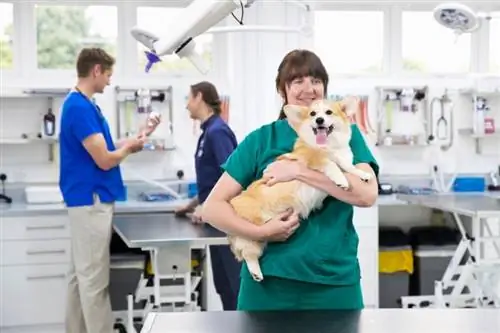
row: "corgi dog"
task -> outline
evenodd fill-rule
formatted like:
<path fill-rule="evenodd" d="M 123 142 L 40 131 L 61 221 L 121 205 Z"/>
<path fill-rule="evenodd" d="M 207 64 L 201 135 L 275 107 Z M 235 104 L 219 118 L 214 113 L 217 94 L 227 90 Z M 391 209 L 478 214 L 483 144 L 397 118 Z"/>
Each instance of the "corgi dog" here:
<path fill-rule="evenodd" d="M 345 190 L 349 189 L 349 183 L 343 172 L 354 174 L 364 181 L 368 181 L 372 178 L 371 174 L 358 169 L 353 166 L 353 154 L 350 148 L 351 130 L 351 124 L 349 117 L 356 112 L 358 104 L 356 99 L 348 97 L 341 101 L 316 100 L 308 107 L 289 105 L 284 106 L 284 110 L 290 124 L 299 135 L 292 152 L 279 156 L 277 160 L 287 159 L 300 162 L 309 168 L 324 173 L 336 184 Z M 255 181 L 245 190 L 229 202 L 238 215 L 257 225 L 262 225 L 275 216 L 290 209 L 299 214 L 301 219 L 306 219 L 312 211 L 321 207 L 327 193 L 297 180 L 279 183 L 268 187 L 265 180 L 261 179 Z M 238 261 L 245 261 L 250 273 L 255 281 L 263 281 L 263 276 L 259 262 L 266 243 L 251 240 L 236 236 L 229 236 L 228 240 L 232 251 Z"/>

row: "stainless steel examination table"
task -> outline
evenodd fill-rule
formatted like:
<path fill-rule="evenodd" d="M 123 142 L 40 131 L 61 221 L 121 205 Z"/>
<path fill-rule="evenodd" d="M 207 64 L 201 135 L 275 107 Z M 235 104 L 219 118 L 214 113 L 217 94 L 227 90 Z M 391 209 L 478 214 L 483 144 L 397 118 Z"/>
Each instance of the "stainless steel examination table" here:
<path fill-rule="evenodd" d="M 496 333 L 500 332 L 500 310 L 494 309 L 405 309 L 369 309 L 361 311 L 340 311 L 254 312 L 212 312 L 178 313 L 152 313 L 148 316 L 141 333 L 291 333 Z"/>
<path fill-rule="evenodd" d="M 227 239 L 225 234 L 206 224 L 194 224 L 187 218 L 180 218 L 171 213 L 146 213 L 116 215 L 113 220 L 113 228 L 129 248 L 139 248 L 150 253 L 152 276 L 152 285 L 147 285 L 151 279 L 141 278 L 135 294 L 128 296 L 127 333 L 135 332 L 133 322 L 138 315 L 134 307 L 133 302 L 143 301 L 147 302 L 145 309 L 141 311 L 140 315 L 143 319 L 152 311 L 162 311 L 163 306 L 168 306 L 174 311 L 198 311 L 196 289 L 203 277 L 192 275 L 191 252 L 193 248 L 205 249 L 209 245 L 227 244 Z M 203 271 L 206 271 L 208 266 L 205 261 Z"/>
<path fill-rule="evenodd" d="M 411 307 L 423 302 L 428 302 L 436 307 L 493 307 L 500 308 L 500 198 L 497 193 L 443 193 L 445 194 L 417 195 L 397 195 L 398 199 L 414 205 L 440 210 L 451 214 L 456 225 L 461 235 L 461 239 L 441 281 L 436 281 L 434 295 L 402 297 L 403 307 Z M 446 289 L 452 289 L 451 293 L 444 295 Z M 466 225 L 470 224 L 471 233 L 467 231 Z M 464 218 L 469 219 L 468 223 Z"/>

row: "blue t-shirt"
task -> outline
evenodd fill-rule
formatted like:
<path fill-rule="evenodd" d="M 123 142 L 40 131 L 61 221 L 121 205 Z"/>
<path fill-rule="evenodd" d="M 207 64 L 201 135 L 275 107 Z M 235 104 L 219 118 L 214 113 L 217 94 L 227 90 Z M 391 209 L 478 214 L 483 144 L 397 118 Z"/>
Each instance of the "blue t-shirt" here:
<path fill-rule="evenodd" d="M 196 172 L 199 204 L 202 204 L 207 198 L 209 194 L 223 173 L 222 165 L 235 149 L 237 145 L 237 140 L 235 135 L 226 122 L 217 115 L 213 115 L 202 124 L 201 127 L 203 132 L 198 141 L 195 157 L 195 166 Z"/>
<path fill-rule="evenodd" d="M 65 203 L 69 207 L 93 205 L 94 201 L 94 194 L 98 195 L 101 202 L 111 203 L 124 196 L 124 187 L 119 165 L 109 170 L 101 170 L 83 145 L 83 141 L 92 134 L 100 133 L 104 136 L 108 150 L 112 151 L 116 150 L 111 136 L 109 126 L 100 109 L 82 93 L 74 91 L 67 96 L 62 106 L 61 115 L 61 127 L 59 136 L 60 144 L 60 177 L 59 184 Z"/>

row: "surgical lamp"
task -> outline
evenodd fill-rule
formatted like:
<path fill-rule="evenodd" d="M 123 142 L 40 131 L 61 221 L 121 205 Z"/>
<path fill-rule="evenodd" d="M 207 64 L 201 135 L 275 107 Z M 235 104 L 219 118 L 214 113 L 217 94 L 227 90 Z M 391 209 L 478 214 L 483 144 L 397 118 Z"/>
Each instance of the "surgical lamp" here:
<path fill-rule="evenodd" d="M 483 20 L 490 20 L 496 18 L 500 18 L 500 16 L 493 16 L 486 13 L 478 12 L 477 13 L 469 7 L 463 4 L 455 3 L 444 3 L 437 6 L 433 11 L 433 16 L 438 23 L 445 27 L 453 30 L 458 35 L 465 33 L 471 33 L 477 31 L 481 26 Z"/>
<path fill-rule="evenodd" d="M 243 17 L 245 8 L 249 8 L 256 0 L 193 0 L 190 4 L 179 13 L 179 17 L 164 29 L 165 35 L 161 37 L 150 31 L 137 27 L 131 29 L 132 36 L 149 50 L 145 52 L 147 60 L 145 71 L 149 72 L 153 64 L 160 61 L 162 56 L 175 54 L 181 57 L 187 58 L 201 73 L 206 74 L 208 71 L 202 58 L 195 50 L 195 43 L 194 38 L 206 32 L 210 33 L 225 32 L 250 31 L 301 32 L 304 28 L 293 28 L 266 26 L 243 26 Z M 229 15 L 232 15 L 240 26 L 228 27 L 212 28 Z M 299 1 L 286 1 L 304 7 L 309 13 L 309 6 L 303 4 Z M 232 12 L 239 8 L 241 11 L 241 17 L 239 20 Z M 308 26 L 307 22 L 303 25 Z"/>

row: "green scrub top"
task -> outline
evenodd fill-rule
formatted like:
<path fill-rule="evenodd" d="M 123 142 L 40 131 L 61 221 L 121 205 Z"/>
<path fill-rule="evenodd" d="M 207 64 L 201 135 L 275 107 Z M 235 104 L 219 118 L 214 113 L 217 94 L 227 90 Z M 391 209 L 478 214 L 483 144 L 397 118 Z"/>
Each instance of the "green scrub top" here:
<path fill-rule="evenodd" d="M 353 224 L 353 206 L 329 196 L 325 200 L 321 209 L 310 214 L 308 219 L 301 221 L 301 225 L 294 234 L 285 242 L 268 243 L 260 262 L 265 284 L 266 277 L 285 279 L 301 282 L 331 286 L 346 286 L 359 284 L 360 276 L 359 264 L 357 259 L 358 237 Z M 232 177 L 245 189 L 254 181 L 262 177 L 264 169 L 279 156 L 292 151 L 298 135 L 289 125 L 287 120 L 279 120 L 261 127 L 250 134 L 241 142 L 223 166 L 224 170 Z M 366 144 L 357 125 L 352 125 L 352 136 L 350 144 L 354 156 L 353 163 L 369 163 L 378 177 L 379 166 Z M 243 264 L 241 279 L 251 279 L 247 266 Z"/>

